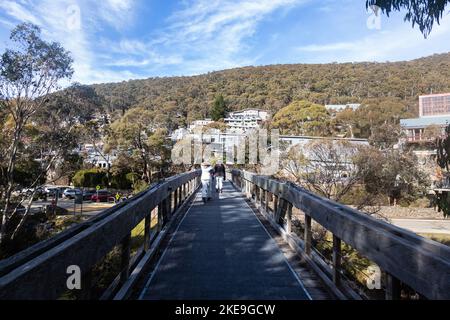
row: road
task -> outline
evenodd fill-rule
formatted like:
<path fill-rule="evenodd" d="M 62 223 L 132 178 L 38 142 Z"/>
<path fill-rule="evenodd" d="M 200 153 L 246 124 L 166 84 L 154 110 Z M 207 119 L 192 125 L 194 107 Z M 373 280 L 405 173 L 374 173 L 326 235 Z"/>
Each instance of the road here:
<path fill-rule="evenodd" d="M 450 219 L 444 220 L 412 219 L 391 219 L 392 224 L 402 228 L 407 229 L 416 233 L 427 233 L 442 234 L 446 234 L 450 235 Z"/>

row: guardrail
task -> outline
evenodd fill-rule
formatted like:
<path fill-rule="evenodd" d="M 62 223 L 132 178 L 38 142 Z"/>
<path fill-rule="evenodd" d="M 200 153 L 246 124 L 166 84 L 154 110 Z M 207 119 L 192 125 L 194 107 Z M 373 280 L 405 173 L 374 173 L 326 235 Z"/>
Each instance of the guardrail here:
<path fill-rule="evenodd" d="M 344 285 L 341 281 L 341 255 L 342 241 L 378 265 L 386 275 L 386 299 L 400 299 L 400 282 L 405 284 L 423 296 L 429 299 L 450 299 L 450 248 L 442 244 L 424 238 L 414 233 L 376 219 L 351 208 L 321 197 L 290 183 L 283 183 L 264 176 L 260 176 L 246 171 L 232 170 L 232 183 L 237 187 L 261 209 L 290 245 L 300 253 L 314 268 L 322 276 L 328 277 L 331 284 L 338 288 Z M 323 267 L 318 267 L 321 263 L 312 250 L 312 220 L 333 234 L 333 246 L 332 263 L 329 274 L 323 274 Z M 304 212 L 304 238 L 300 239 L 292 231 L 292 210 L 293 206 Z M 273 200 L 273 210 L 269 210 L 269 199 Z"/>
<path fill-rule="evenodd" d="M 142 268 L 142 260 L 147 261 L 154 256 L 163 237 L 169 226 L 173 221 L 174 214 L 185 205 L 198 188 L 199 184 L 199 171 L 193 171 L 166 179 L 134 197 L 111 208 L 106 210 L 96 217 L 67 230 L 55 237 L 37 244 L 11 257 L 0 262 L 0 299 L 58 299 L 67 292 L 68 266 L 77 266 L 81 270 L 83 299 L 89 299 L 93 267 L 104 259 L 117 245 L 120 249 L 120 272 L 104 294 L 102 298 L 126 298 L 130 293 L 131 287 L 139 279 L 135 269 Z M 144 237 L 143 246 L 132 259 L 130 247 L 132 230 L 144 220 Z M 156 225 L 152 230 L 151 226 L 152 218 L 156 219 Z M 152 217 L 152 211 L 157 211 L 157 215 Z"/>

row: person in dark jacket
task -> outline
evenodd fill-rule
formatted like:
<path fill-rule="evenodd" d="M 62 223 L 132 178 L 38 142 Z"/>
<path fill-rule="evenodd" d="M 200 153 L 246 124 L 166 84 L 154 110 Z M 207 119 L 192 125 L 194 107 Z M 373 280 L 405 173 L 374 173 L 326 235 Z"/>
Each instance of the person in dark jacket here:
<path fill-rule="evenodd" d="M 216 179 L 216 192 L 221 193 L 222 193 L 223 187 L 223 181 L 226 180 L 226 170 L 225 165 L 221 162 L 223 161 L 218 161 L 216 165 L 214 167 L 214 172 Z"/>

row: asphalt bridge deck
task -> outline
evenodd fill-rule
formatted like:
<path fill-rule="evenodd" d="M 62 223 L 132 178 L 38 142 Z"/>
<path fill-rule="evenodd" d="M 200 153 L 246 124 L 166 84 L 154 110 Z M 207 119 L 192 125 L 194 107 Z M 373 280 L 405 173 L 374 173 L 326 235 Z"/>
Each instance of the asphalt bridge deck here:
<path fill-rule="evenodd" d="M 295 274 L 275 241 L 266 231 L 240 193 L 235 190 L 229 182 L 224 183 L 224 192 L 204 205 L 199 194 L 174 233 L 167 247 L 157 264 L 153 273 L 141 294 L 139 299 L 175 299 L 253 299 L 257 300 L 274 299 L 290 299 L 301 300 L 309 298 L 300 278 Z"/>

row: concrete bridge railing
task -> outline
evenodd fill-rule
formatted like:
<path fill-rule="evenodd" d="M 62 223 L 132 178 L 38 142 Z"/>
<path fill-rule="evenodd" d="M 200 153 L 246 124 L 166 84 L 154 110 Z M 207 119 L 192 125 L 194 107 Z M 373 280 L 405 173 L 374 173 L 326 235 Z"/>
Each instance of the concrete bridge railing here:
<path fill-rule="evenodd" d="M 153 186 L 134 197 L 105 211 L 94 218 L 69 229 L 50 239 L 37 244 L 11 257 L 0 262 L 0 299 L 59 299 L 67 292 L 68 268 L 73 265 L 81 270 L 81 299 L 90 299 L 94 267 L 103 261 L 108 254 L 114 249 L 119 250 L 120 270 L 101 298 L 106 299 L 122 299 L 128 296 L 135 282 L 139 280 L 141 267 L 155 255 L 166 231 L 173 221 L 174 216 L 188 201 L 196 191 L 199 185 L 199 171 L 193 171 L 169 178 Z M 133 229 L 144 220 L 143 244 L 132 257 L 131 251 L 131 234 Z"/>
<path fill-rule="evenodd" d="M 378 265 L 386 276 L 386 286 L 385 291 L 387 299 L 398 299 L 400 295 L 400 283 L 404 283 L 424 297 L 430 299 L 450 299 L 450 248 L 446 246 L 390 224 L 376 219 L 351 208 L 318 196 L 291 183 L 285 183 L 244 171 L 232 170 L 232 181 L 248 198 L 252 199 L 289 244 L 293 248 L 304 257 L 323 279 L 338 288 L 345 286 L 341 278 L 342 273 L 341 256 L 342 241 Z M 312 249 L 312 220 L 333 234 L 332 266 L 324 266 L 323 262 Z M 304 214 L 304 236 L 301 240 L 292 230 L 292 207 L 300 209 Z M 270 201 L 272 208 L 268 208 Z"/>

